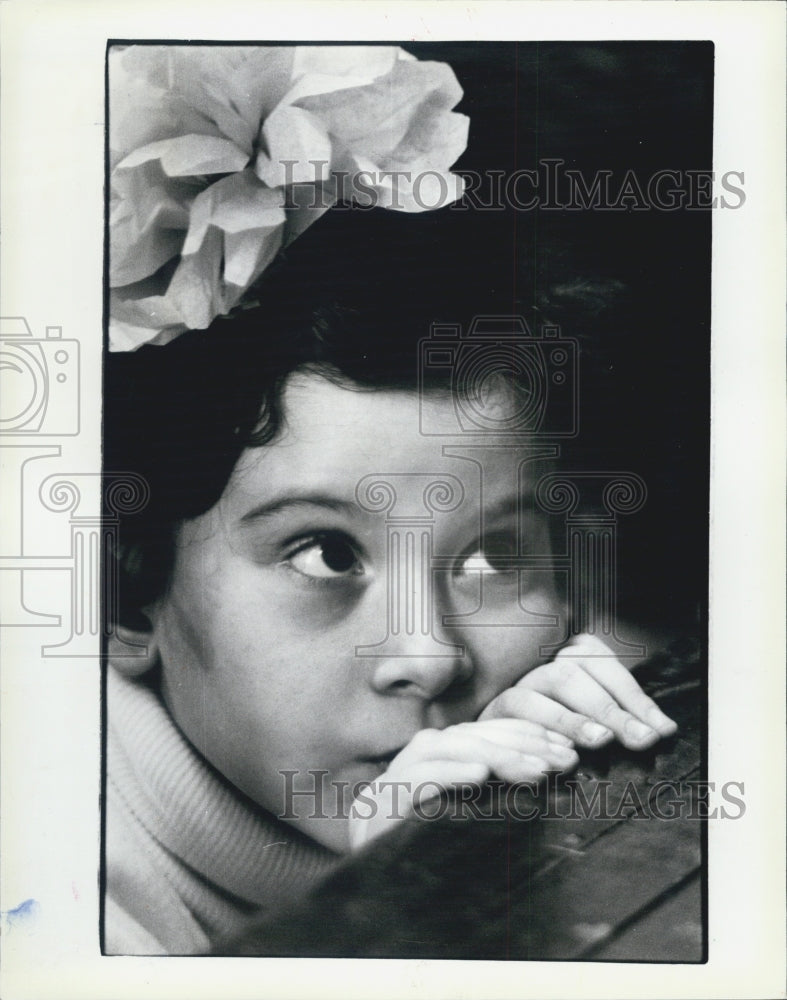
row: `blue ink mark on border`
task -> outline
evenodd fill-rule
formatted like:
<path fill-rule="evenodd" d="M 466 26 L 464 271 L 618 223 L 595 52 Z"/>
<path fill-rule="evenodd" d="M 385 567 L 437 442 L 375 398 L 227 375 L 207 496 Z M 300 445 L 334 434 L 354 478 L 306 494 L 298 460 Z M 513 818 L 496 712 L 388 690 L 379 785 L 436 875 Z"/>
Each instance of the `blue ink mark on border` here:
<path fill-rule="evenodd" d="M 22 902 L 14 908 L 7 911 L 0 912 L 0 919 L 3 929 L 9 931 L 15 926 L 27 924 L 31 920 L 37 916 L 40 910 L 40 905 L 35 899 L 31 898 Z"/>

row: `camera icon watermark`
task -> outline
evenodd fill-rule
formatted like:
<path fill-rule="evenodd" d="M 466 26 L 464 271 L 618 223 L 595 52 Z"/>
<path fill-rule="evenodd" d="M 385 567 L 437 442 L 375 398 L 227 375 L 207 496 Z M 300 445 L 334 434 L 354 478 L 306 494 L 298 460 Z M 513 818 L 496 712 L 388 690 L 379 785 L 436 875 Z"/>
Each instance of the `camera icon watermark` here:
<path fill-rule="evenodd" d="M 47 326 L 45 338 L 35 338 L 23 317 L 0 318 L 0 435 L 73 436 L 79 434 L 79 343 L 75 340 L 62 338 L 62 327 Z"/>
<path fill-rule="evenodd" d="M 544 324 L 533 334 L 522 316 L 476 316 L 465 333 L 458 324 L 432 323 L 429 336 L 419 343 L 418 373 L 421 433 L 425 435 L 494 434 L 537 435 L 550 438 L 569 439 L 578 434 L 578 343 L 574 338 L 562 337 L 559 326 Z M 456 428 L 436 427 L 425 404 L 431 383 L 436 380 L 449 383 L 454 405 Z"/>

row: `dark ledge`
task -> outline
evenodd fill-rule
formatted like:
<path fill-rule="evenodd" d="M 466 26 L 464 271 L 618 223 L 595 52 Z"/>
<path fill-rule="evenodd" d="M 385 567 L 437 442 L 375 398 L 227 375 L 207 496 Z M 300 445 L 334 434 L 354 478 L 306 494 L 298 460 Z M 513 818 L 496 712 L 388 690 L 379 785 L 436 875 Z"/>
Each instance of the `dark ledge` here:
<path fill-rule="evenodd" d="M 686 643 L 643 664 L 636 672 L 641 683 L 679 724 L 678 734 L 645 753 L 632 753 L 617 745 L 583 757 L 576 772 L 565 779 L 552 778 L 536 797 L 521 788 L 511 809 L 505 810 L 506 789 L 489 792 L 475 802 L 476 811 L 495 818 L 470 818 L 451 801 L 443 820 L 405 822 L 357 856 L 342 863 L 318 888 L 286 910 L 252 924 L 245 933 L 215 950 L 215 954 L 258 956 L 703 962 L 705 953 L 702 795 L 692 783 L 702 779 L 705 702 L 704 666 L 694 644 Z M 535 819 L 520 818 L 535 810 Z"/>

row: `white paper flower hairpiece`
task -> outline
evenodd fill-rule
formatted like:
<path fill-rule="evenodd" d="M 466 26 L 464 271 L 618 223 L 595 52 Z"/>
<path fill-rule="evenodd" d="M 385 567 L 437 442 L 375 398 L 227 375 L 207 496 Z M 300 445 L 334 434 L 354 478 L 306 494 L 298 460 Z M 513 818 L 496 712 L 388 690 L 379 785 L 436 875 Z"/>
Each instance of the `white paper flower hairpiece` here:
<path fill-rule="evenodd" d="M 155 45 L 110 50 L 110 350 L 127 351 L 147 343 L 164 344 L 188 329 L 205 329 L 215 317 L 230 311 L 278 253 L 338 200 L 358 201 L 410 212 L 441 207 L 461 197 L 464 182 L 449 169 L 467 146 L 468 118 L 451 111 L 463 93 L 448 64 L 418 61 L 398 47 L 336 46 L 262 47 Z"/>

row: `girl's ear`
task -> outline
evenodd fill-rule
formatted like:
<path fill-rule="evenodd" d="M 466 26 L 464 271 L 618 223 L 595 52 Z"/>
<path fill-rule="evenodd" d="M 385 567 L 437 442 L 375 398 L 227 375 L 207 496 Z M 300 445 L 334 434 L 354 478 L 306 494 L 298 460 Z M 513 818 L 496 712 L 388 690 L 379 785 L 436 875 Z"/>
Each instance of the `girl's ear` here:
<path fill-rule="evenodd" d="M 157 665 L 159 659 L 157 646 L 152 627 L 148 624 L 138 628 L 116 625 L 108 642 L 108 655 L 113 668 L 127 677 L 139 677 Z"/>

